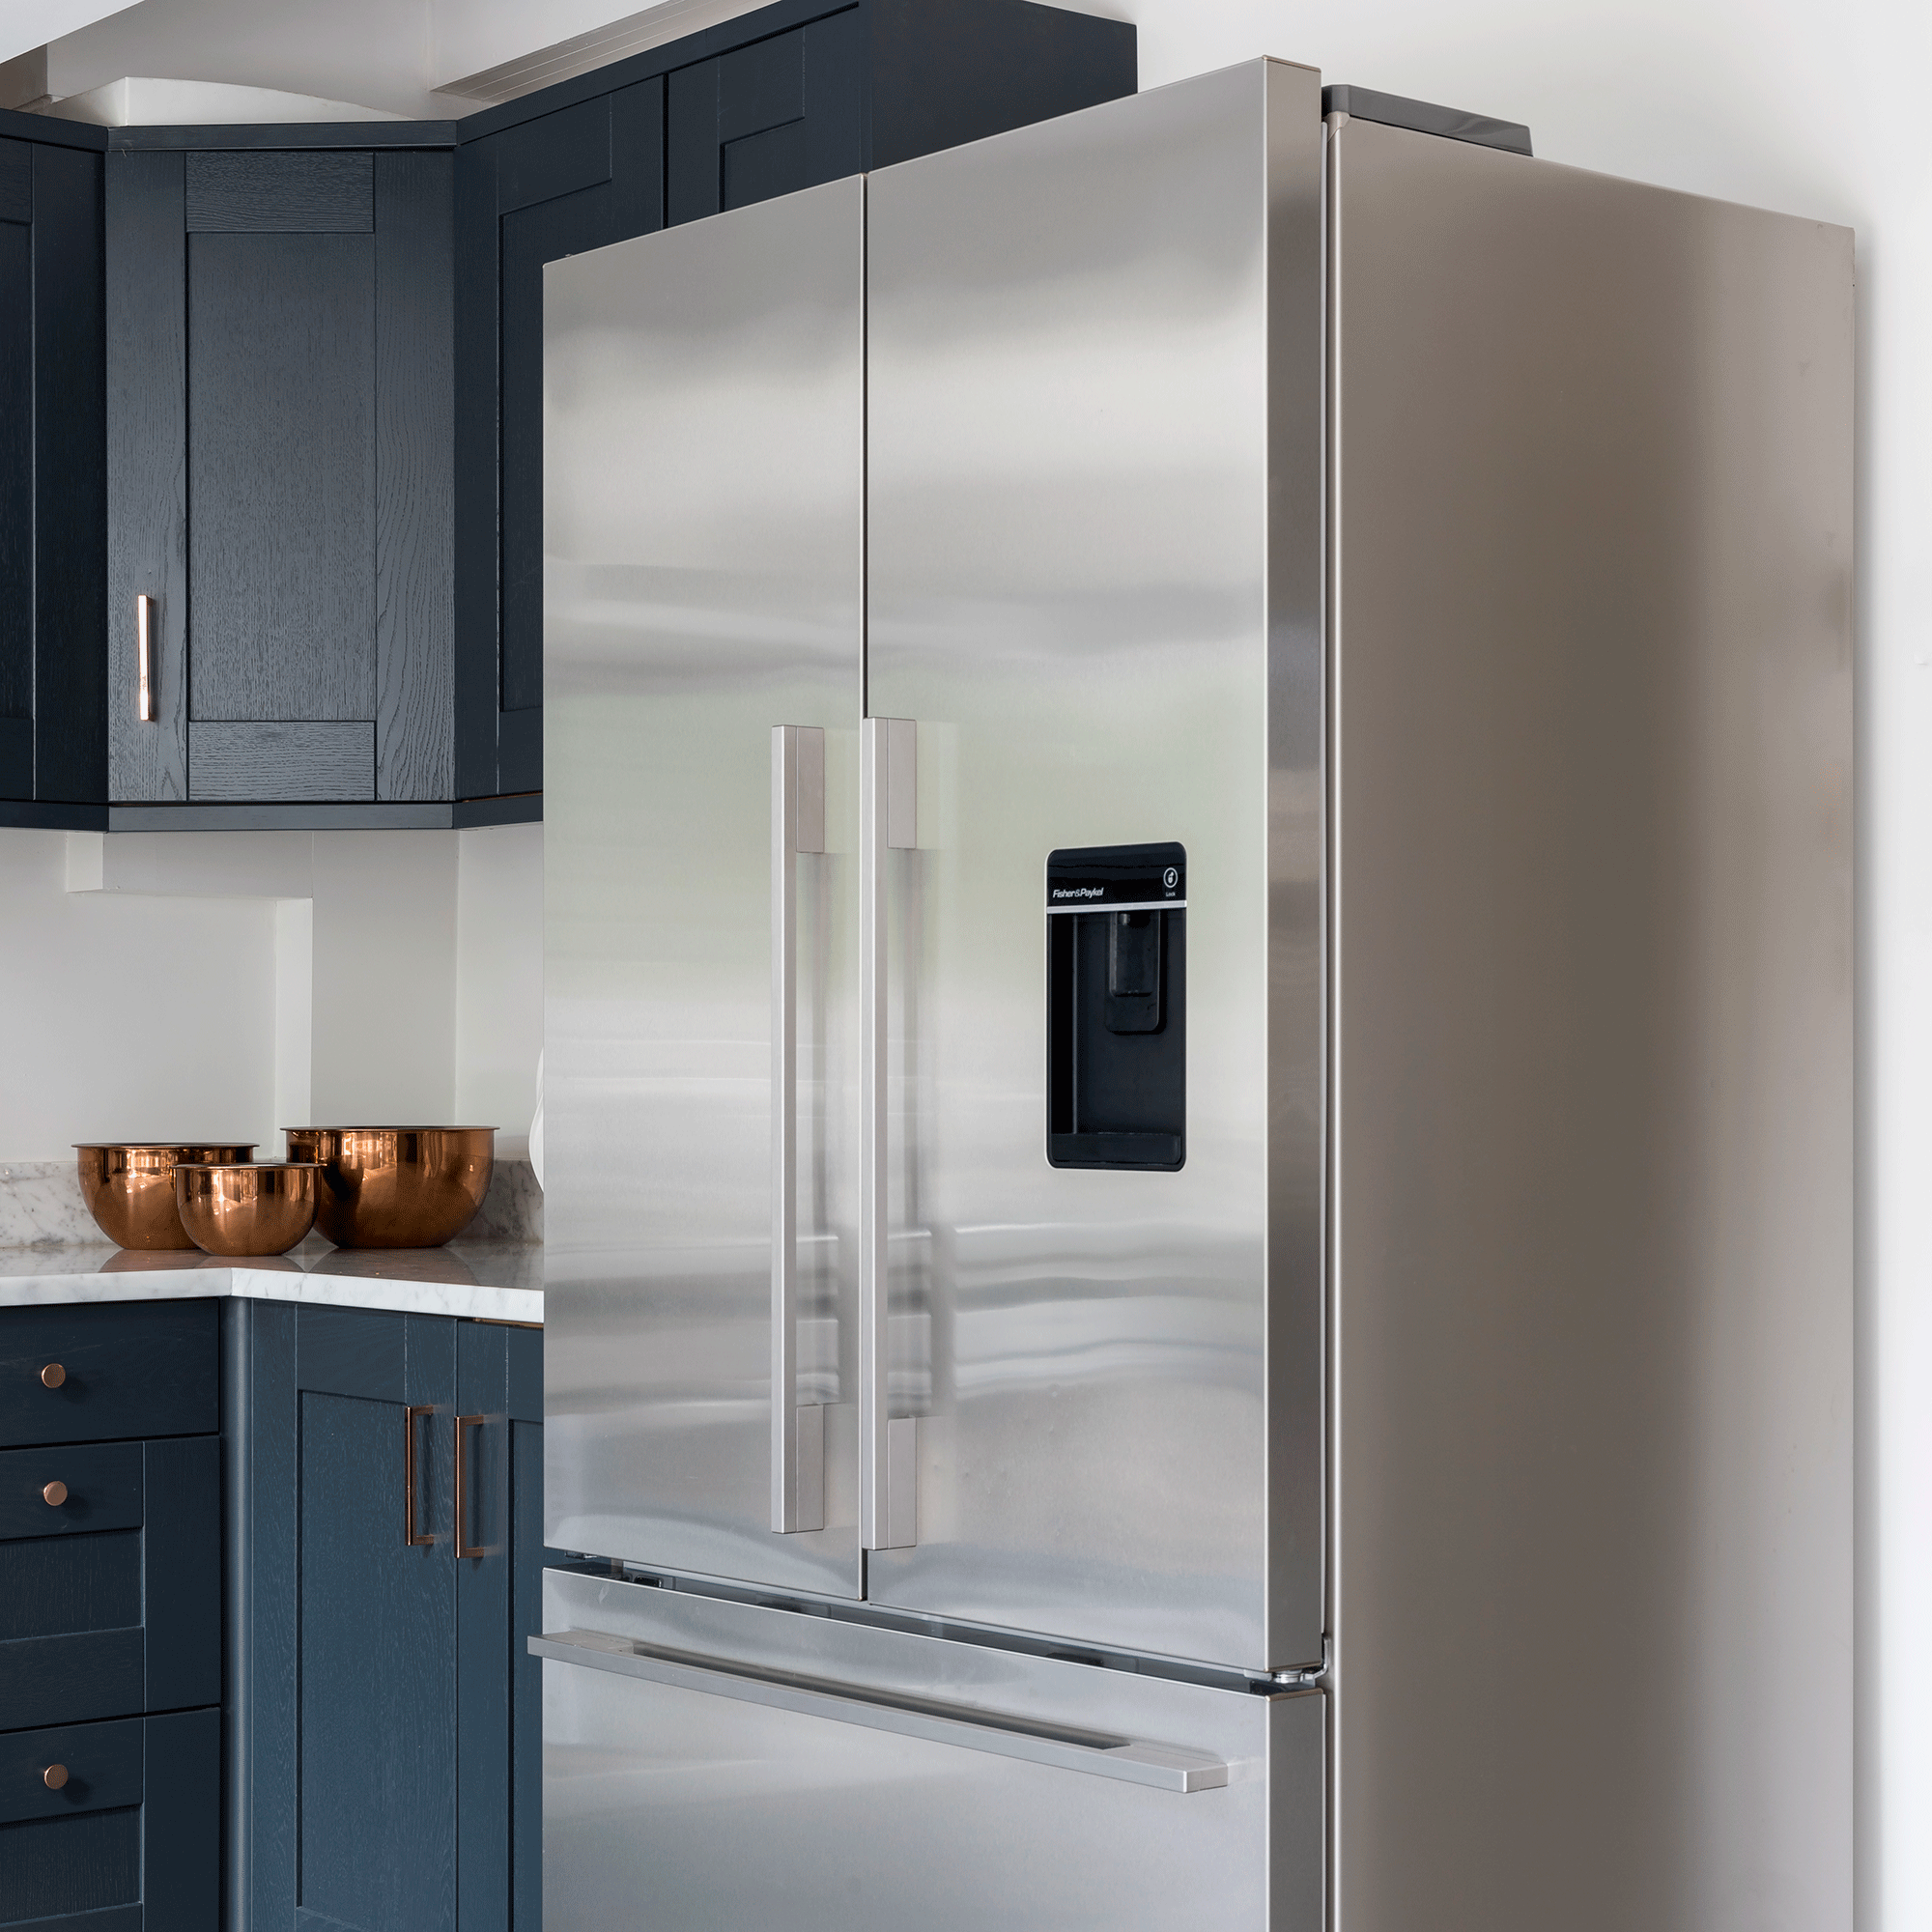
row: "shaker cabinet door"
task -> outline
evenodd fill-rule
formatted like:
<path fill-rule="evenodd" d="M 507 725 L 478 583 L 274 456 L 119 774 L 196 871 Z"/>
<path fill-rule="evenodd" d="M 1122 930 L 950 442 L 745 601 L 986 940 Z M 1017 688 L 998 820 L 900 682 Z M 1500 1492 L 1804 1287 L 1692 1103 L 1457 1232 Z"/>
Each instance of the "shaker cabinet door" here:
<path fill-rule="evenodd" d="M 0 137 L 0 824 L 86 825 L 73 807 L 99 809 L 104 800 L 105 748 L 100 720 L 104 503 L 101 487 L 101 156 L 82 149 Z"/>
<path fill-rule="evenodd" d="M 359 1932 L 507 1932 L 540 1922 L 538 1666 L 526 1654 L 541 1569 L 542 1334 L 497 1324 L 344 1309 L 254 1304 L 238 1313 L 248 1424 L 242 1487 L 247 1605 L 231 1828 L 247 1838 L 245 1921 L 260 1926 Z"/>
<path fill-rule="evenodd" d="M 108 646 L 112 799 L 122 803 L 327 804 L 447 800 L 453 793 L 453 163 L 448 154 L 245 152 L 118 153 L 108 159 L 109 580 Z"/>

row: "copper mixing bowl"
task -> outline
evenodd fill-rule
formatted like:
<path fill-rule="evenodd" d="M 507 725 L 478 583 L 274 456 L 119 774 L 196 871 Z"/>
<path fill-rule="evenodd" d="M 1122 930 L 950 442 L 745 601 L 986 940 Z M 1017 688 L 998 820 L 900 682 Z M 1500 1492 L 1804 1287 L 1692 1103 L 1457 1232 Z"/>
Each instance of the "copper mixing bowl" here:
<path fill-rule="evenodd" d="M 173 1186 L 181 1222 L 198 1247 L 213 1255 L 234 1257 L 274 1257 L 298 1244 L 310 1231 L 316 1219 L 318 1168 L 312 1163 L 251 1163 L 213 1165 L 181 1162 L 175 1167 Z"/>
<path fill-rule="evenodd" d="M 284 1129 L 290 1159 L 322 1164 L 316 1225 L 327 1238 L 342 1247 L 401 1248 L 439 1246 L 452 1238 L 473 1218 L 487 1194 L 494 1168 L 494 1127 L 311 1127 Z"/>
<path fill-rule="evenodd" d="M 105 1235 L 124 1249 L 193 1251 L 195 1244 L 181 1224 L 171 1176 L 178 1162 L 224 1164 L 248 1161 L 256 1149 L 253 1143 L 76 1144 L 80 1187 L 86 1206 Z"/>

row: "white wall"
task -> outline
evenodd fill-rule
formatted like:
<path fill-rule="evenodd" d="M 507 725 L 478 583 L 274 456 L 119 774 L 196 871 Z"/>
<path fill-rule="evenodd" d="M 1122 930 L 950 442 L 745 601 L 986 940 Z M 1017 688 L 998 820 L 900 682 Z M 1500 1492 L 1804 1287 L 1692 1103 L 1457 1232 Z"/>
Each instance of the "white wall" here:
<path fill-rule="evenodd" d="M 464 1122 L 498 1126 L 498 1149 L 514 1152 L 525 1148 L 535 1100 L 535 1072 L 543 1041 L 542 825 L 530 824 L 466 831 L 460 834 L 455 1051 L 455 1118 Z"/>
<path fill-rule="evenodd" d="M 239 1136 L 263 1142 L 265 1153 L 280 1154 L 274 1113 L 274 908 L 271 900 L 136 897 L 67 891 L 65 833 L 0 829 L 0 1162 L 66 1159 L 77 1140 Z"/>
<path fill-rule="evenodd" d="M 64 1159 L 73 1140 L 193 1136 L 254 1138 L 266 1158 L 281 1156 L 280 1126 L 313 1121 L 472 1122 L 500 1127 L 499 1151 L 524 1151 L 541 1039 L 541 826 L 449 832 L 93 835 L 0 830 L 0 1162 Z"/>

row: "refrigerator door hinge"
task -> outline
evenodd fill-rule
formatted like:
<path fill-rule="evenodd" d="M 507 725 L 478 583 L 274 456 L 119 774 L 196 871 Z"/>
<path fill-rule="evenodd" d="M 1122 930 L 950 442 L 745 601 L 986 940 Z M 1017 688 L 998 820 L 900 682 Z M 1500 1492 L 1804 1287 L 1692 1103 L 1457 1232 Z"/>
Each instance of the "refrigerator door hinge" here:
<path fill-rule="evenodd" d="M 1326 1687 L 1332 1667 L 1332 1640 L 1324 1634 L 1321 1660 L 1319 1663 L 1283 1669 L 1269 1673 L 1267 1680 L 1271 1685 L 1285 1689 L 1309 1689 Z"/>

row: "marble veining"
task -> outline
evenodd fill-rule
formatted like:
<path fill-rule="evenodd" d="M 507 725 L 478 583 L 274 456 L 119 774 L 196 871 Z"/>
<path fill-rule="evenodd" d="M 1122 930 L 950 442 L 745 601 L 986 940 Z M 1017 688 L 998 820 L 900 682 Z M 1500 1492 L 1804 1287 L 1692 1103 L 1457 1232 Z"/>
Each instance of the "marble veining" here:
<path fill-rule="evenodd" d="M 16 1161 L 0 1163 L 0 1250 L 57 1248 L 100 1241 L 100 1233 L 81 1196 L 76 1158 L 71 1154 L 65 1161 Z"/>
<path fill-rule="evenodd" d="M 544 1238 L 544 1197 L 530 1161 L 526 1155 L 498 1156 L 495 1163 L 491 1184 L 481 1208 L 464 1232 L 463 1238 L 472 1241 L 541 1243 Z"/>

